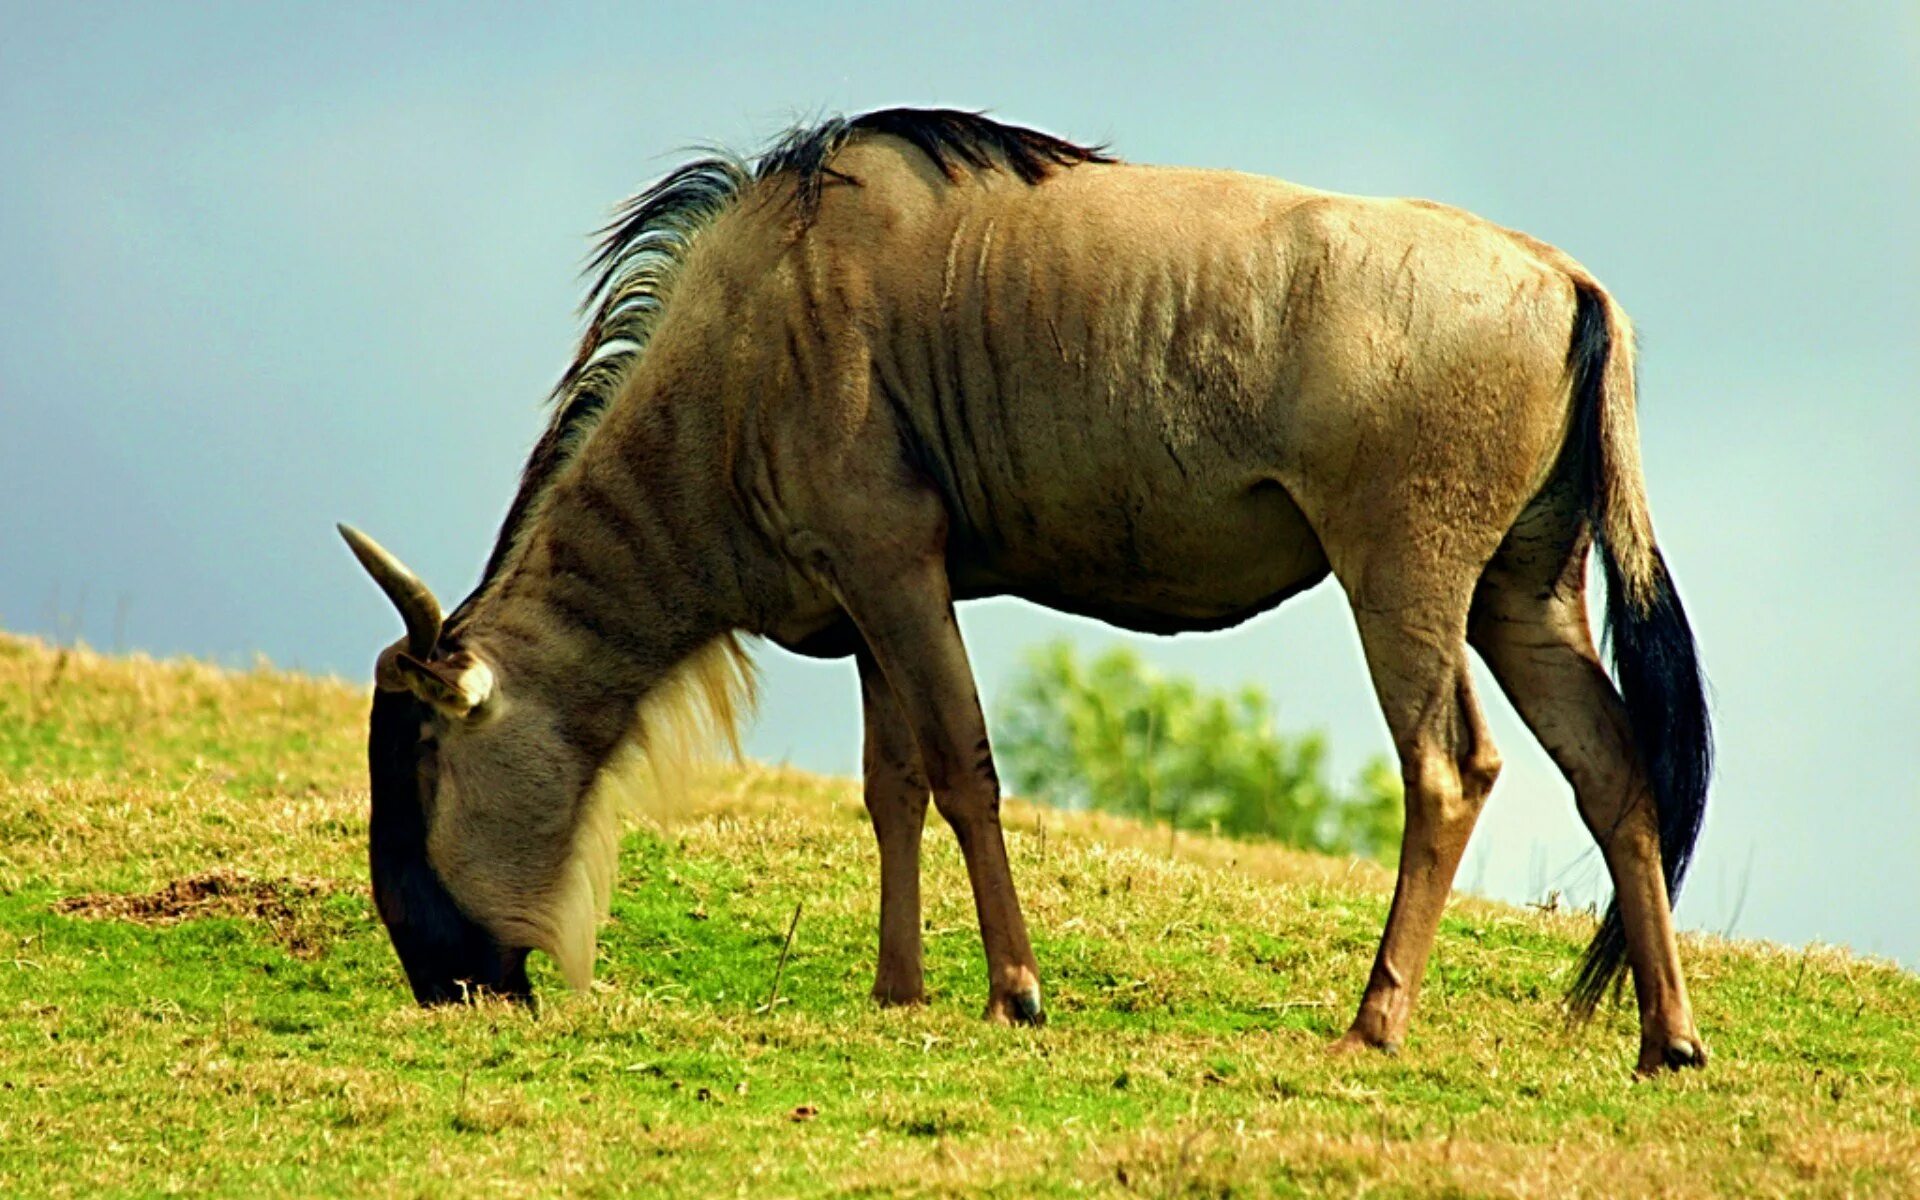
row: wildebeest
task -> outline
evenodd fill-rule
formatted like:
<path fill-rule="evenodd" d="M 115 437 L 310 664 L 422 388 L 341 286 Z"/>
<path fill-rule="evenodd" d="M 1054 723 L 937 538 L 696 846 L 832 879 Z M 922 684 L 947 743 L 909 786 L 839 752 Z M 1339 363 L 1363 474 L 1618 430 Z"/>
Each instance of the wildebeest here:
<path fill-rule="evenodd" d="M 1124 165 L 1102 151 L 967 113 L 894 109 L 793 131 L 753 163 L 720 155 L 683 166 L 624 206 L 597 253 L 587 328 L 477 587 L 444 621 L 429 589 L 363 534 L 342 532 L 403 615 L 408 634 L 380 656 L 371 719 L 371 862 L 376 902 L 420 1002 L 485 990 L 526 996 L 528 949 L 546 949 L 575 987 L 587 984 L 614 851 L 601 776 L 624 748 L 660 754 L 677 718 L 729 729 L 749 682 L 737 635 L 758 634 L 807 654 L 856 657 L 865 712 L 865 795 L 880 853 L 879 1001 L 922 1000 L 918 847 L 929 790 L 962 846 L 986 951 L 989 1018 L 1041 1022 L 1039 974 L 1008 867 L 993 758 L 952 602 L 1003 593 L 1155 634 L 1229 627 L 1332 575 L 1347 595 L 1404 776 L 1407 818 L 1392 909 L 1357 1015 L 1339 1048 L 1401 1043 L 1463 848 L 1500 766 L 1469 679 L 1473 646 L 1572 784 L 1616 890 L 1571 991 L 1576 1012 L 1590 1011 L 1630 963 L 1641 1016 L 1640 1070 L 1702 1063 L 1669 911 L 1704 811 L 1711 738 L 1693 639 L 1651 529 L 1637 449 L 1632 338 L 1625 314 L 1583 267 L 1542 242 L 1430 201 L 1347 197 L 1239 173 Z M 1621 697 L 1597 657 L 1585 610 L 1586 561 L 1600 547 Z"/>

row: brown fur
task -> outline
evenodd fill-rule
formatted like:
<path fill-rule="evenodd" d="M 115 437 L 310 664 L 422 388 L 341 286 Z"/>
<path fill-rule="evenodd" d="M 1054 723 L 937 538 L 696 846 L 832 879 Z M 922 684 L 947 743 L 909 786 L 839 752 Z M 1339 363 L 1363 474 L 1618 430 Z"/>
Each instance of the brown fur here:
<path fill-rule="evenodd" d="M 1408 786 L 1408 829 L 1389 926 L 1347 1045 L 1393 1046 L 1403 1038 L 1454 871 L 1499 765 L 1466 669 L 1469 633 L 1572 778 L 1604 844 L 1623 898 L 1642 1005 L 1644 1067 L 1680 1043 L 1697 1048 L 1658 871 L 1633 799 L 1645 790 L 1604 672 L 1596 677 L 1580 599 L 1588 531 L 1553 473 L 1572 422 L 1567 366 L 1575 283 L 1598 286 L 1560 251 L 1440 205 L 1338 196 L 1255 176 L 1060 159 L 1028 178 L 994 148 L 946 159 L 876 126 L 841 137 L 812 168 L 734 173 L 735 198 L 703 208 L 647 286 L 663 299 L 616 372 L 593 369 L 610 311 L 602 305 L 482 587 L 450 619 L 441 645 L 489 663 L 498 691 L 470 717 L 444 716 L 432 858 L 460 906 L 509 941 L 546 946 L 581 984 L 612 853 L 592 785 L 633 729 L 633 713 L 700 653 L 689 694 L 729 727 L 740 678 L 734 631 L 860 650 L 867 715 L 868 800 L 882 851 L 881 999 L 912 1002 L 920 996 L 917 841 L 928 790 L 962 841 L 987 949 L 990 1016 L 1039 1020 L 1038 974 L 1007 866 L 986 731 L 950 604 L 955 597 L 1011 593 L 1136 629 L 1225 627 L 1331 574 L 1349 596 Z M 1653 546 L 1634 442 L 1630 335 L 1611 299 L 1612 352 L 1601 419 L 1605 535 L 1635 587 L 1647 587 Z M 567 416 L 579 386 L 591 387 L 590 419 Z M 604 294 L 632 295 L 617 269 Z"/>

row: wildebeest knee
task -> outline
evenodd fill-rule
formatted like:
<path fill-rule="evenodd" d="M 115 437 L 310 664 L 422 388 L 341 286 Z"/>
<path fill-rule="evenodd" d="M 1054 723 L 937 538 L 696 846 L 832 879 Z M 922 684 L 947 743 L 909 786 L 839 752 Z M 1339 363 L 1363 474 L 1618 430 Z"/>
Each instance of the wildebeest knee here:
<path fill-rule="evenodd" d="M 1489 795 L 1498 778 L 1503 765 L 1500 755 L 1490 744 L 1482 743 L 1461 761 L 1459 765 L 1463 791 L 1478 804 Z"/>
<path fill-rule="evenodd" d="M 880 807 L 890 808 L 903 803 L 924 805 L 929 786 L 917 760 L 901 763 L 870 759 L 866 765 L 863 792 L 866 805 L 870 811 Z"/>
<path fill-rule="evenodd" d="M 1437 748 L 1426 748 L 1407 756 L 1402 776 L 1410 807 L 1418 806 L 1429 822 L 1441 829 L 1471 826 L 1476 820 L 1486 795 L 1486 790 L 1466 786 L 1461 763 Z M 1492 770 L 1497 773 L 1498 763 L 1496 758 Z"/>
<path fill-rule="evenodd" d="M 998 811 L 1000 785 L 997 772 L 988 743 L 983 738 L 972 756 L 955 753 L 931 753 L 924 756 L 925 778 L 945 814 L 947 803 L 975 804 L 983 803 Z"/>
<path fill-rule="evenodd" d="M 934 800 L 938 811 L 949 824 L 957 828 L 969 827 L 982 822 L 997 820 L 1000 809 L 999 788 L 986 781 L 971 780 L 965 785 L 942 787 L 935 785 Z"/>

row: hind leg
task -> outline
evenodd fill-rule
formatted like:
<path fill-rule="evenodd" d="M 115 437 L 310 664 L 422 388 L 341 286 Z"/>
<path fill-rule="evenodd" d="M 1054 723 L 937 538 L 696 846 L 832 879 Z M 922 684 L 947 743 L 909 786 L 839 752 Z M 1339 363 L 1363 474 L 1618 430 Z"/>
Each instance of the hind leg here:
<path fill-rule="evenodd" d="M 1573 786 L 1580 814 L 1602 851 L 1620 909 L 1641 1021 L 1640 1072 L 1706 1063 L 1706 1050 L 1694 1027 L 1662 869 L 1655 804 L 1635 751 L 1627 712 L 1595 650 L 1588 623 L 1584 596 L 1586 547 L 1582 539 L 1575 554 L 1555 571 L 1532 570 L 1521 554 L 1506 552 L 1487 572 L 1474 605 L 1470 637 L 1519 713 Z"/>
<path fill-rule="evenodd" d="M 1466 661 L 1465 624 L 1470 575 L 1455 587 L 1421 588 L 1418 602 L 1378 608 L 1355 595 L 1354 607 L 1373 684 L 1394 739 L 1405 786 L 1406 819 L 1395 891 L 1385 929 L 1358 1012 L 1337 1048 L 1370 1047 L 1393 1051 L 1404 1039 L 1452 882 L 1483 804 L 1501 766 L 1473 692 Z"/>

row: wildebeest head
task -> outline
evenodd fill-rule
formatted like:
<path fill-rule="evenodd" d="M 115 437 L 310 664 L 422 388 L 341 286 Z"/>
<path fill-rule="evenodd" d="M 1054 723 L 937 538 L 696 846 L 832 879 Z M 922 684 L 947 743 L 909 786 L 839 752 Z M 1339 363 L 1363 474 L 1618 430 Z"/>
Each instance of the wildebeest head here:
<path fill-rule="evenodd" d="M 538 787 L 541 771 L 524 780 L 499 780 L 498 762 L 515 740 L 504 721 L 493 669 L 478 652 L 443 639 L 439 605 L 425 585 L 382 547 L 345 525 L 340 531 L 364 566 L 399 609 L 409 632 L 378 658 L 368 746 L 371 791 L 370 862 L 374 899 L 418 1001 L 426 1005 L 469 999 L 481 993 L 531 999 L 525 960 L 538 939 L 528 918 L 513 911 L 516 885 L 551 870 L 555 851 L 525 845 L 490 862 L 494 843 L 514 844 L 513 830 L 500 830 L 502 807 L 511 826 L 514 797 L 476 795 L 504 782 Z"/>

